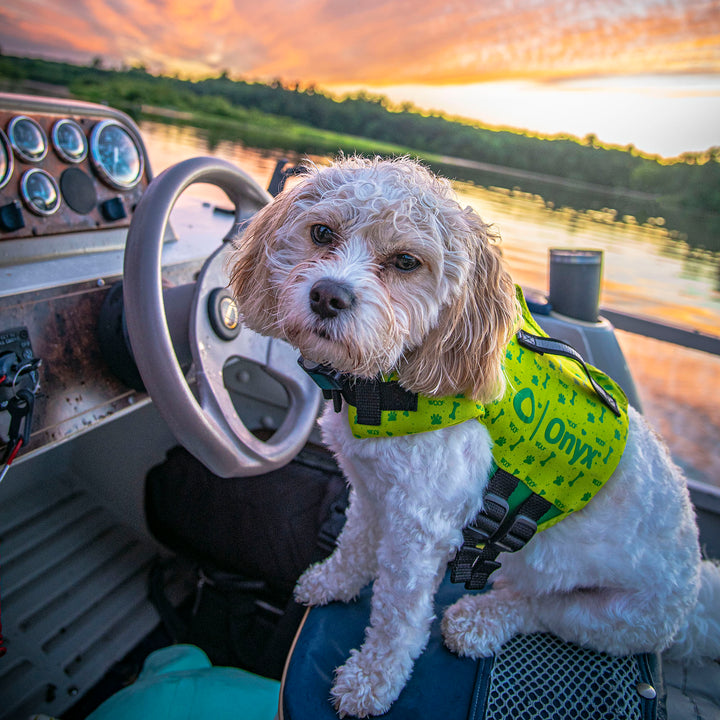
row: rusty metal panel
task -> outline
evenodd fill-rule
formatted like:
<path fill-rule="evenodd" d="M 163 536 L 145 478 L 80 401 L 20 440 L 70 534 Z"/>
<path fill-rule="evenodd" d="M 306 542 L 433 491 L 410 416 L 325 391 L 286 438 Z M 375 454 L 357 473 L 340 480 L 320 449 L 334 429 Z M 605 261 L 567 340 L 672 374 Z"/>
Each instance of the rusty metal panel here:
<path fill-rule="evenodd" d="M 121 277 L 112 277 L 24 294 L 0 299 L 0 329 L 23 326 L 27 328 L 35 356 L 41 358 L 40 383 L 35 403 L 30 443 L 20 451 L 19 458 L 90 429 L 110 416 L 147 399 L 147 394 L 130 389 L 113 375 L 102 355 L 97 337 L 97 328 L 100 309 L 110 286 Z M 191 281 L 198 264 L 189 263 L 169 269 L 165 274 L 169 283 L 179 284 Z M 0 412 L 0 436 L 6 439 L 9 420 L 8 412 Z M 0 439 L 0 454 L 4 449 L 4 443 Z"/>

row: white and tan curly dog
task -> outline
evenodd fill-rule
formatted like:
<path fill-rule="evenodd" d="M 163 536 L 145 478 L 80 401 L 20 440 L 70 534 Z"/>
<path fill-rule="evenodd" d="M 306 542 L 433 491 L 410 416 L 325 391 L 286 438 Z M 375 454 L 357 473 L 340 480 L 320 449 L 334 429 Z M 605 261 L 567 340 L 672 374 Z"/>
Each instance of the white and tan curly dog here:
<path fill-rule="evenodd" d="M 504 372 L 505 347 L 520 322 L 518 301 L 494 236 L 473 210 L 460 207 L 449 184 L 412 161 L 349 158 L 322 169 L 310 167 L 304 178 L 257 214 L 239 241 L 232 271 L 232 286 L 247 326 L 261 333 L 289 340 L 306 360 L 358 378 L 397 377 L 402 388 L 430 399 L 460 395 L 485 403 L 502 395 L 507 381 Z M 715 566 L 701 560 L 695 520 L 682 474 L 669 458 L 667 450 L 634 409 L 630 407 L 627 447 L 611 478 L 585 507 L 533 537 L 519 553 L 504 553 L 490 592 L 466 595 L 445 612 L 442 625 L 446 646 L 462 655 L 477 657 L 492 653 L 515 634 L 547 631 L 574 643 L 615 654 L 662 650 L 675 642 L 677 654 L 720 656 L 720 574 Z M 374 579 L 371 615 L 364 642 L 337 671 L 331 695 L 340 715 L 366 716 L 384 713 L 399 695 L 428 639 L 435 591 L 463 538 L 462 530 L 480 512 L 492 467 L 491 440 L 485 424 L 472 420 L 420 434 L 359 439 L 352 434 L 347 410 L 337 413 L 330 403 L 321 420 L 324 440 L 334 452 L 352 489 L 346 524 L 332 556 L 304 572 L 294 592 L 299 601 L 312 606 L 353 599 L 363 586 Z"/>

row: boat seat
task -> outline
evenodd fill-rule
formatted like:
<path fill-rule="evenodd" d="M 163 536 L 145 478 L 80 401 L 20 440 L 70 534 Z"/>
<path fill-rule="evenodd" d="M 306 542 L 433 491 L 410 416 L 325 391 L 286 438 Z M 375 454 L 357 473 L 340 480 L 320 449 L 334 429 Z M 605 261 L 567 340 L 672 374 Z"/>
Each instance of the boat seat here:
<path fill-rule="evenodd" d="M 608 717 L 653 718 L 661 703 L 662 693 L 658 656 L 646 654 L 617 658 L 578 647 L 547 634 L 518 636 L 507 643 L 496 656 L 474 660 L 459 657 L 446 649 L 442 641 L 439 619 L 444 609 L 467 592 L 462 585 L 450 583 L 448 573 L 441 585 L 435 599 L 435 615 L 427 648 L 416 662 L 412 676 L 398 699 L 382 718 L 401 720 L 424 718 L 464 719 L 540 717 Z M 280 720 L 337 720 L 337 715 L 329 699 L 334 670 L 346 660 L 351 649 L 361 646 L 370 613 L 371 586 L 367 586 L 352 603 L 334 603 L 308 611 L 297 634 L 284 673 L 280 701 Z M 656 699 L 643 698 L 638 692 L 643 683 L 654 687 Z"/>

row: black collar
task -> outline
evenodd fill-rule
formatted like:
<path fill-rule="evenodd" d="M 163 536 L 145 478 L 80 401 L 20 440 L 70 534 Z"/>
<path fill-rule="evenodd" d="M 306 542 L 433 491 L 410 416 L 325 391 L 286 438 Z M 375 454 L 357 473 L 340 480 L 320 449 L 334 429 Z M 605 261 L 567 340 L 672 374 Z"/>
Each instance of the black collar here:
<path fill-rule="evenodd" d="M 418 395 L 402 388 L 396 380 L 386 381 L 379 377 L 369 379 L 341 373 L 324 364 L 309 366 L 301 356 L 297 363 L 310 376 L 321 389 L 326 400 L 332 399 L 335 411 L 340 412 L 342 408 L 342 400 L 357 409 L 358 424 L 378 426 L 381 424 L 381 411 L 417 411 Z"/>

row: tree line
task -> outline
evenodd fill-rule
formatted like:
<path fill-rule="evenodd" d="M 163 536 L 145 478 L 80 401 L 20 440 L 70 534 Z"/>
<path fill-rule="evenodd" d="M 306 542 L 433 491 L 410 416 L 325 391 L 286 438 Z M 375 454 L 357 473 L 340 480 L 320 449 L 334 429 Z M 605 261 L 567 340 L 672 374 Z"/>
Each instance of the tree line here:
<path fill-rule="evenodd" d="M 641 220 L 660 215 L 665 218 L 669 227 L 679 228 L 681 215 L 689 213 L 694 217 L 693 245 L 720 251 L 720 146 L 701 153 L 686 153 L 672 160 L 646 155 L 630 146 L 624 148 L 603 146 L 592 134 L 582 139 L 566 136 L 544 137 L 517 131 L 490 128 L 476 122 L 423 113 L 408 103 L 398 108 L 385 98 L 361 93 L 338 99 L 309 87 L 287 86 L 279 82 L 264 84 L 232 79 L 228 74 L 196 81 L 150 74 L 143 66 L 114 70 L 104 68 L 100 58 L 87 66 L 0 55 L 0 77 L 10 81 L 32 80 L 68 87 L 73 96 L 105 102 L 134 114 L 145 104 L 239 121 L 259 119 L 261 114 L 285 118 L 322 130 L 368 138 L 404 148 L 520 170 L 606 188 L 612 200 L 602 193 L 579 192 L 537 179 L 518 180 L 517 185 L 534 192 L 537 187 L 544 198 L 556 205 L 567 203 L 578 209 L 624 206 L 620 210 Z M 481 174 L 449 164 L 445 174 L 472 180 Z M 649 195 L 646 199 L 622 197 L 625 190 Z"/>

